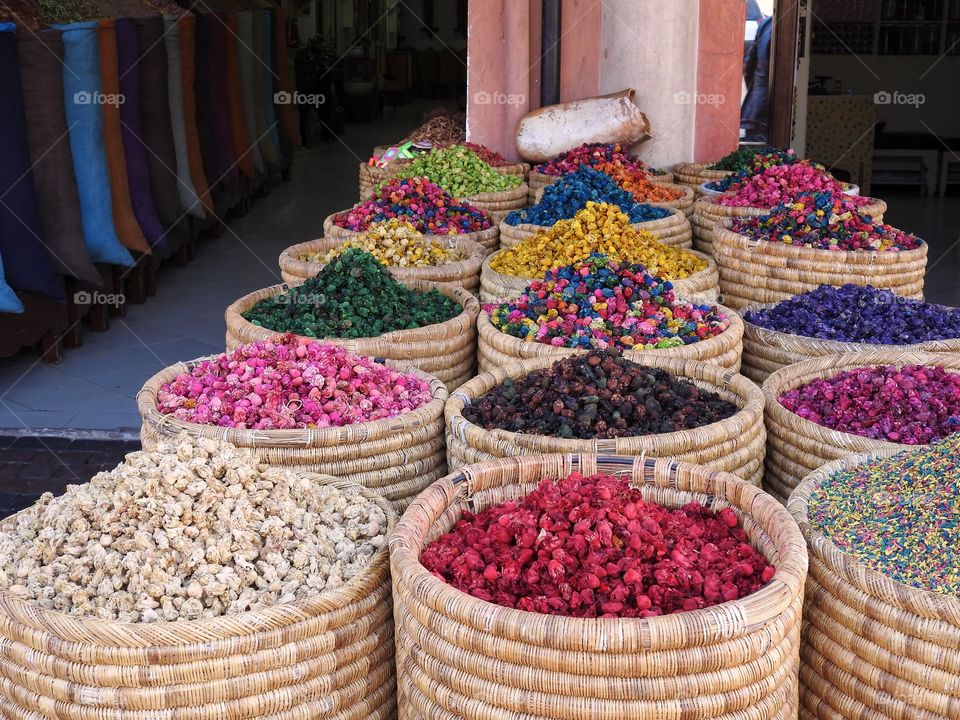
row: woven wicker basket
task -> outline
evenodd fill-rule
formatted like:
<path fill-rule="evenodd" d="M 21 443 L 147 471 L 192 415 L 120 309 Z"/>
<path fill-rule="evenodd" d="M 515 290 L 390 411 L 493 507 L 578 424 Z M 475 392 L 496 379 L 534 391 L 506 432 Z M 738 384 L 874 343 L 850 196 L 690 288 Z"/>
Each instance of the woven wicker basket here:
<path fill-rule="evenodd" d="M 592 440 L 578 440 L 485 429 L 466 420 L 462 413 L 465 407 L 509 378 L 518 379 L 551 366 L 561 356 L 552 356 L 512 361 L 472 379 L 451 396 L 445 407 L 448 468 L 451 472 L 463 466 L 492 459 L 542 453 L 594 453 L 609 455 L 668 457 L 681 461 L 706 465 L 732 473 L 756 486 L 760 485 L 765 447 L 765 431 L 763 425 L 764 396 L 758 387 L 743 376 L 711 364 L 678 358 L 656 352 L 649 352 L 639 361 L 716 393 L 740 407 L 740 411 L 730 418 L 700 428 L 656 435 Z"/>
<path fill-rule="evenodd" d="M 109 718 L 116 720 L 220 720 L 228 718 L 272 718 L 290 720 L 312 717 L 364 720 L 371 718 L 386 720 L 395 716 L 395 673 L 388 554 L 385 546 L 362 572 L 339 588 L 318 593 L 312 598 L 213 619 L 171 622 L 133 623 L 69 616 L 0 591 L 0 643 L 5 647 L 0 694 L 0 715 L 8 718 L 82 720 Z M 392 529 L 397 519 L 387 503 L 363 488 L 358 489 L 383 507 Z M 310 475 L 317 483 L 356 488 L 353 484 L 318 475 Z M 15 515 L 0 525 L 7 532 L 15 522 Z"/>
<path fill-rule="evenodd" d="M 690 223 L 683 211 L 671 208 L 669 216 L 660 219 L 635 223 L 630 226 L 636 229 L 650 232 L 662 244 L 688 249 L 692 249 L 692 233 Z M 513 247 L 522 240 L 535 234 L 550 229 L 546 226 L 524 223 L 513 225 L 508 224 L 505 220 L 501 220 L 499 227 L 500 231 L 500 249 L 508 249 Z"/>
<path fill-rule="evenodd" d="M 763 384 L 766 407 L 767 449 L 766 458 L 765 488 L 780 500 L 785 501 L 805 476 L 827 463 L 856 453 L 883 450 L 904 450 L 907 446 L 834 430 L 807 420 L 789 411 L 779 403 L 778 398 L 782 393 L 806 384 L 818 378 L 829 378 L 845 371 L 861 367 L 919 365 L 943 368 L 955 372 L 960 371 L 960 354 L 948 353 L 924 353 L 902 348 L 891 350 L 877 350 L 816 358 L 790 365 L 771 374 Z"/>
<path fill-rule="evenodd" d="M 444 322 L 410 330 L 399 330 L 368 338 L 326 338 L 322 340 L 343 346 L 351 353 L 396 361 L 416 367 L 444 382 L 449 390 L 453 390 L 474 374 L 476 345 L 476 319 L 481 307 L 477 300 L 468 290 L 448 285 L 419 281 L 409 281 L 404 286 L 420 291 L 435 289 L 460 304 L 462 311 L 456 316 Z M 253 307 L 257 302 L 283 294 L 290 288 L 284 285 L 277 285 L 250 293 L 231 304 L 225 312 L 227 330 L 226 345 L 228 352 L 241 345 L 274 337 L 278 332 L 255 325 L 242 317 L 242 313 Z"/>
<path fill-rule="evenodd" d="M 651 205 L 681 210 L 688 217 L 692 214 L 694 201 L 695 198 L 693 189 L 685 185 L 676 184 L 657 179 L 652 182 L 658 185 L 662 185 L 669 188 L 684 193 L 678 199 L 669 201 L 655 202 L 650 202 Z"/>
<path fill-rule="evenodd" d="M 674 182 L 692 187 L 696 196 L 698 197 L 703 193 L 700 187 L 703 183 L 725 178 L 732 174 L 732 171 L 712 170 L 709 163 L 694 163 L 679 163 L 674 166 L 673 171 Z"/>
<path fill-rule="evenodd" d="M 719 205 L 715 201 L 715 196 L 700 196 L 694 204 L 691 219 L 694 248 L 708 255 L 713 255 L 713 242 L 717 227 L 716 223 L 727 218 L 759 216 L 766 215 L 769 211 L 761 208 L 743 207 L 731 207 Z M 888 205 L 882 200 L 874 199 L 872 203 L 861 208 L 861 212 L 881 221 Z"/>
<path fill-rule="evenodd" d="M 405 283 L 415 280 L 438 283 L 446 283 L 463 288 L 475 294 L 479 291 L 479 279 L 482 262 L 487 254 L 486 248 L 473 241 L 464 239 L 461 236 L 438 236 L 437 244 L 456 252 L 463 260 L 425 267 L 387 267 L 391 274 L 400 282 Z M 316 262 L 299 260 L 301 253 L 326 252 L 342 244 L 344 240 L 337 238 L 322 238 L 287 247 L 278 258 L 282 279 L 290 285 L 300 285 L 304 280 L 314 277 L 324 266 Z"/>
<path fill-rule="evenodd" d="M 819 339 L 785 333 L 761 327 L 744 320 L 743 354 L 742 374 L 761 384 L 772 373 L 786 366 L 809 359 L 830 355 L 859 352 L 908 350 L 919 352 L 942 353 L 960 353 L 960 338 L 924 342 L 911 345 L 892 345 L 844 342 Z M 743 310 L 757 310 L 773 307 L 775 303 L 750 305 Z"/>
<path fill-rule="evenodd" d="M 443 409 L 449 393 L 441 381 L 417 369 L 387 361 L 388 365 L 428 380 L 431 387 L 431 401 L 417 409 L 392 418 L 340 427 L 281 430 L 244 430 L 191 423 L 161 413 L 157 408 L 157 395 L 162 386 L 206 358 L 167 367 L 149 379 L 137 395 L 137 406 L 142 419 L 141 440 L 145 449 L 152 449 L 158 437 L 172 437 L 184 432 L 193 437 L 211 437 L 241 447 L 253 448 L 262 462 L 329 475 L 361 484 L 387 499 L 396 511 L 402 512 L 416 494 L 446 472 Z"/>
<path fill-rule="evenodd" d="M 540 455 L 515 457 L 469 466 L 443 479 L 421 494 L 395 529 L 390 541 L 397 648 L 399 718 L 562 720 L 644 718 L 682 718 L 686 720 L 791 718 L 796 715 L 799 631 L 806 555 L 803 539 L 786 510 L 761 491 L 728 473 L 666 459 L 584 455 Z M 478 511 L 533 490 L 540 479 L 564 477 L 572 472 L 625 474 L 652 501 L 675 507 L 695 499 L 714 509 L 733 507 L 752 542 L 777 568 L 772 582 L 751 596 L 706 609 L 646 619 L 587 619 L 541 615 L 494 605 L 461 592 L 429 573 L 417 560 L 426 544 L 452 527 L 466 509 Z"/>
<path fill-rule="evenodd" d="M 528 205 L 529 189 L 525 182 L 518 186 L 508 190 L 478 194 L 464 197 L 463 201 L 473 206 L 487 211 L 495 223 L 499 223 L 505 215 L 513 210 L 522 209 Z"/>
<path fill-rule="evenodd" d="M 405 166 L 410 164 L 412 160 L 404 158 L 397 158 L 389 163 L 384 167 L 372 166 L 364 162 L 359 163 L 359 201 L 364 202 L 372 197 L 378 184 L 389 178 Z"/>
<path fill-rule="evenodd" d="M 808 543 L 809 562 L 801 646 L 800 698 L 807 717 L 829 720 L 851 718 L 955 720 L 960 714 L 960 598 L 906 586 L 848 556 L 808 521 L 809 499 L 817 487 L 832 474 L 893 453 L 889 450 L 880 450 L 833 461 L 805 478 L 791 496 L 788 506 Z"/>
<path fill-rule="evenodd" d="M 529 163 L 522 162 L 498 166 L 491 166 L 493 170 L 501 174 L 510 174 L 519 176 L 526 182 L 531 167 Z"/>
<path fill-rule="evenodd" d="M 677 296 L 683 298 L 707 302 L 715 302 L 719 296 L 719 276 L 716 264 L 711 258 L 692 251 L 686 251 L 696 254 L 708 263 L 708 267 L 685 278 L 671 281 Z M 533 279 L 507 275 L 492 270 L 490 263 L 496 254 L 495 253 L 484 260 L 481 271 L 481 282 L 480 299 L 482 303 L 488 303 L 500 299 L 513 299 L 519 297 Z"/>
<path fill-rule="evenodd" d="M 928 247 L 925 243 L 915 250 L 896 252 L 831 251 L 752 239 L 718 226 L 714 235 L 713 252 L 720 274 L 720 290 L 725 303 L 736 309 L 755 303 L 775 303 L 817 288 L 822 284 L 838 286 L 849 283 L 887 289 L 905 297 L 922 299 Z"/>
<path fill-rule="evenodd" d="M 655 356 L 674 359 L 706 362 L 735 372 L 739 371 L 742 348 L 743 320 L 733 311 L 723 307 L 730 320 L 729 326 L 722 334 L 687 345 L 677 347 L 628 351 L 624 354 L 631 360 L 643 363 Z M 499 331 L 491 322 L 488 314 L 482 310 L 478 318 L 478 364 L 480 372 L 486 372 L 522 359 L 548 357 L 554 360 L 567 355 L 583 353 L 588 350 L 557 347 L 548 344 L 524 340 Z"/>
<path fill-rule="evenodd" d="M 491 216 L 492 225 L 488 229 L 462 234 L 451 234 L 460 239 L 465 239 L 479 244 L 485 248 L 488 254 L 492 253 L 499 249 L 499 232 L 498 221 L 494 222 Z M 334 224 L 334 217 L 344 211 L 340 211 L 325 218 L 323 226 L 324 238 L 348 239 L 364 233 L 347 229 Z M 451 235 L 436 235 L 426 234 L 425 237 L 429 240 L 442 241 Z"/>

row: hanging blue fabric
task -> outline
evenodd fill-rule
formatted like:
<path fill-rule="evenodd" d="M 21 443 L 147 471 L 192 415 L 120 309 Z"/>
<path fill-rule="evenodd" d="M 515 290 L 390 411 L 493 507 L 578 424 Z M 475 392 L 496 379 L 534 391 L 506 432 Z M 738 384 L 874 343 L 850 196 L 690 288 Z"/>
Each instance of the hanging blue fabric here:
<path fill-rule="evenodd" d="M 128 250 L 121 244 L 114 227 L 109 175 L 103 141 L 103 122 L 101 105 L 102 91 L 96 21 L 53 26 L 62 31 L 64 47 L 64 92 L 71 147 L 80 199 L 85 243 L 94 262 L 127 266 L 132 266 L 134 261 Z"/>

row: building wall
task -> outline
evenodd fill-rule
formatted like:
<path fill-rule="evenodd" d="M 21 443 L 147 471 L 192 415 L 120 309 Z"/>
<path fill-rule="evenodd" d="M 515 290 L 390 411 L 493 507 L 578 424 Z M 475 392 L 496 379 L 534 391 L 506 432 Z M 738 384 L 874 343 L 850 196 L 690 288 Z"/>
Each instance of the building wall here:
<path fill-rule="evenodd" d="M 736 147 L 739 139 L 739 115 L 745 0 L 672 0 L 668 3 L 651 3 L 634 0 L 562 0 L 561 19 L 560 97 L 561 103 L 635 87 L 638 105 L 651 120 L 653 137 L 633 148 L 642 158 L 658 167 L 695 159 L 714 160 Z M 541 21 L 539 0 L 472 0 L 469 7 L 468 66 L 468 138 L 491 145 L 509 157 L 516 157 L 514 134 L 517 121 L 527 112 L 537 107 L 539 91 L 532 78 L 539 78 L 539 25 Z M 495 91 L 508 101 L 526 91 L 526 100 L 499 107 L 489 102 Z"/>

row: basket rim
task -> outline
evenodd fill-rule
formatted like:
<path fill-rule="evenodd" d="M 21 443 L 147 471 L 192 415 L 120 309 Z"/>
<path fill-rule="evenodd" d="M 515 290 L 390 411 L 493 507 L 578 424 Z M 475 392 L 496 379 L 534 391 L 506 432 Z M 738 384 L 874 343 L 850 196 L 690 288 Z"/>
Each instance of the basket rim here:
<path fill-rule="evenodd" d="M 516 469 L 539 460 L 564 462 L 576 468 L 585 461 L 619 465 L 626 473 L 636 469 L 642 475 L 652 472 L 654 468 L 666 468 L 674 478 L 680 469 L 686 468 L 697 474 L 715 475 L 726 485 L 741 489 L 749 499 L 748 509 L 767 509 L 784 522 L 788 539 L 781 546 L 805 545 L 802 535 L 788 511 L 771 496 L 732 474 L 706 467 L 664 458 L 618 456 L 578 453 L 552 454 L 499 459 L 467 466 L 439 480 L 415 499 L 397 525 L 389 540 L 392 569 L 402 565 L 406 574 L 404 582 L 417 590 L 417 597 L 432 607 L 449 609 L 462 604 L 465 609 L 455 610 L 455 619 L 466 622 L 471 618 L 489 627 L 518 625 L 527 617 L 543 617 L 538 613 L 513 609 L 478 599 L 453 587 L 430 573 L 419 561 L 425 537 L 415 537 L 415 520 L 429 519 L 432 527 L 438 518 L 425 505 L 427 492 L 443 493 L 447 500 L 444 512 L 450 508 L 458 497 L 470 499 L 473 475 L 512 468 L 511 479 L 516 477 Z M 747 597 L 677 614 L 639 619 L 582 618 L 563 616 L 550 616 L 551 630 L 560 643 L 567 637 L 582 637 L 586 627 L 598 628 L 606 643 L 604 650 L 615 651 L 632 639 L 639 639 L 644 646 L 655 645 L 661 627 L 679 622 L 689 629 L 685 636 L 698 637 L 705 627 L 716 626 L 717 615 L 735 613 L 738 627 L 721 631 L 725 638 L 747 636 L 766 617 L 773 617 L 786 611 L 803 588 L 807 569 L 807 555 L 798 548 L 796 553 L 784 553 L 784 561 L 777 566 L 773 580 Z M 672 489 L 690 493 L 673 484 Z M 412 545 L 407 536 L 414 536 Z"/>
<path fill-rule="evenodd" d="M 309 338 L 318 342 L 332 343 L 344 346 L 353 354 L 364 355 L 363 350 L 350 350 L 354 347 L 363 347 L 364 341 L 375 342 L 403 341 L 413 334 L 428 336 L 445 328 L 451 331 L 465 322 L 472 324 L 480 312 L 480 304 L 475 296 L 463 288 L 448 283 L 419 280 L 404 280 L 401 284 L 415 291 L 435 290 L 457 302 L 461 308 L 461 312 L 445 321 L 417 328 L 391 331 L 380 335 L 360 338 Z M 261 339 L 268 339 L 285 333 L 255 325 L 241 316 L 244 311 L 261 300 L 285 293 L 296 288 L 283 283 L 249 293 L 234 301 L 225 309 L 225 320 L 228 328 L 239 326 L 245 327 L 249 334 L 262 335 Z M 299 338 L 307 336 L 293 334 Z"/>
<path fill-rule="evenodd" d="M 844 573 L 842 577 L 859 589 L 900 609 L 915 612 L 919 607 L 928 610 L 930 616 L 956 625 L 956 618 L 960 618 L 960 597 L 931 591 L 905 584 L 890 577 L 847 554 L 810 521 L 809 514 L 811 496 L 823 481 L 836 473 L 853 468 L 876 459 L 888 458 L 901 453 L 919 450 L 925 446 L 901 446 L 897 449 L 881 448 L 848 456 L 828 463 L 804 477 L 791 494 L 786 506 L 800 528 L 808 545 L 808 551 L 827 563 L 831 569 L 843 568 L 861 575 L 863 581 L 859 584 L 851 582 L 849 573 Z"/>
<path fill-rule="evenodd" d="M 719 195 L 705 195 L 698 198 L 695 204 L 700 204 L 715 208 L 727 208 L 738 211 L 745 211 L 742 215 L 764 215 L 769 213 L 773 209 L 764 207 L 750 206 L 730 206 L 720 205 L 714 200 L 727 194 L 726 192 Z M 860 213 L 873 216 L 877 214 L 884 214 L 888 208 L 887 203 L 882 199 L 869 196 L 860 196 L 872 201 L 857 209 Z M 715 211 L 710 214 L 717 216 L 734 217 L 724 212 Z M 711 213 L 710 209 L 704 212 Z"/>
<path fill-rule="evenodd" d="M 700 305 L 707 304 L 719 308 L 727 315 L 729 322 L 728 326 L 718 335 L 700 340 L 689 345 L 703 346 L 707 344 L 719 344 L 727 333 L 731 331 L 742 338 L 744 331 L 744 322 L 739 312 L 717 302 L 693 302 Z M 498 333 L 514 340 L 517 347 L 532 345 L 536 346 L 555 347 L 548 344 L 516 337 L 504 332 L 493 325 L 489 313 L 482 304 L 477 320 L 477 328 L 478 338 L 481 334 L 492 333 Z M 576 348 L 558 347 L 558 351 L 574 352 L 579 350 L 588 351 L 595 348 Z M 657 349 L 639 351 L 652 356 L 657 353 Z M 494 306 L 500 303 L 487 303 L 486 306 Z M 682 296 L 679 301 L 687 302 Z M 663 348 L 666 350 L 678 348 Z M 686 345 L 677 347 L 689 347 Z"/>
<path fill-rule="evenodd" d="M 389 568 L 389 547 L 386 541 L 363 571 L 338 588 L 322 591 L 316 596 L 295 601 L 213 618 L 140 623 L 75 616 L 56 610 L 51 610 L 18 597 L 6 590 L 0 590 L 0 608 L 11 607 L 19 610 L 21 615 L 34 616 L 34 629 L 57 636 L 56 624 L 65 626 L 76 634 L 84 634 L 99 639 L 120 640 L 115 633 L 118 629 L 136 638 L 145 628 L 151 637 L 143 638 L 143 643 L 110 644 L 116 647 L 145 647 L 144 643 L 166 647 L 213 641 L 250 634 L 235 626 L 245 623 L 259 631 L 287 626 L 324 613 L 346 607 L 362 592 L 368 592 L 382 582 Z M 399 519 L 389 502 L 370 489 L 351 481 L 309 471 L 289 469 L 294 473 L 319 484 L 356 491 L 384 511 L 388 526 L 385 537 L 389 538 Z M 161 629 L 173 631 L 165 633 L 171 640 L 175 631 L 184 635 L 162 646 L 156 636 Z M 26 508 L 0 522 L 5 523 L 31 508 Z M 91 643 L 104 646 L 102 642 Z"/>
<path fill-rule="evenodd" d="M 405 374 L 414 375 L 430 383 L 431 399 L 420 407 L 393 417 L 338 427 L 279 429 L 238 429 L 188 422 L 160 412 L 156 406 L 156 395 L 161 386 L 200 363 L 218 360 L 219 354 L 182 361 L 160 370 L 146 381 L 136 397 L 137 407 L 143 423 L 156 428 L 172 427 L 191 436 L 223 439 L 243 447 L 253 448 L 271 446 L 301 449 L 341 444 L 343 432 L 360 431 L 368 439 L 382 437 L 397 431 L 395 424 L 400 419 L 407 418 L 413 421 L 407 427 L 412 430 L 425 426 L 443 417 L 443 408 L 449 395 L 446 385 L 435 377 L 406 363 L 383 360 L 384 365 Z"/>
<path fill-rule="evenodd" d="M 644 205 L 657 208 L 669 212 L 664 217 L 651 220 L 630 223 L 630 227 L 639 230 L 652 230 L 662 229 L 659 227 L 649 228 L 653 223 L 661 223 L 663 228 L 681 227 L 687 218 L 683 210 L 675 207 L 667 207 L 651 203 L 634 203 L 638 205 Z M 548 230 L 553 226 L 528 223 L 509 224 L 505 217 L 499 221 L 499 227 L 502 235 L 504 227 L 508 227 L 513 231 L 535 233 Z M 567 221 L 572 218 L 562 218 Z M 524 210 L 529 208 L 521 208 L 518 210 Z"/>
<path fill-rule="evenodd" d="M 846 264 L 846 261 L 857 259 L 853 266 L 868 264 L 892 264 L 901 260 L 916 262 L 927 256 L 929 247 L 926 241 L 919 237 L 920 245 L 914 249 L 895 251 L 857 250 L 830 250 L 793 245 L 752 238 L 729 229 L 729 219 L 718 219 L 712 228 L 715 234 L 714 245 L 726 243 L 760 256 L 765 255 L 794 258 L 800 260 L 821 261 L 827 258 L 835 258 L 839 264 Z"/>
<path fill-rule="evenodd" d="M 790 351 L 797 351 L 791 343 L 802 344 L 814 342 L 825 350 L 816 356 L 887 350 L 911 350 L 921 352 L 960 352 L 960 337 L 940 340 L 931 340 L 904 345 L 857 342 L 847 342 L 829 339 L 823 339 L 770 329 L 753 323 L 746 318 L 747 312 L 773 308 L 780 304 L 778 301 L 771 303 L 749 303 L 738 310 L 744 325 L 744 338 L 763 342 L 769 346 Z M 934 303 L 928 303 L 942 307 L 950 307 Z M 944 350 L 937 349 L 945 345 Z"/>
<path fill-rule="evenodd" d="M 713 256 L 707 254 L 691 248 L 684 248 L 676 246 L 664 246 L 677 251 L 693 255 L 706 263 L 706 267 L 690 274 L 684 278 L 668 278 L 660 276 L 674 286 L 674 292 L 684 299 L 676 287 L 676 283 L 685 283 L 694 279 L 702 279 L 704 273 L 719 273 L 719 267 Z M 499 281 L 503 284 L 515 284 L 519 281 L 524 281 L 524 289 L 532 282 L 543 279 L 542 278 L 511 275 L 492 269 L 492 260 L 502 253 L 515 249 L 516 245 L 509 248 L 500 248 L 486 257 L 482 264 L 482 272 L 491 274 L 495 277 L 499 276 L 508 279 L 508 281 Z M 655 235 L 652 239 L 659 244 L 664 245 Z"/>
<path fill-rule="evenodd" d="M 486 236 L 493 237 L 492 230 L 499 234 L 499 225 L 487 209 L 476 207 L 469 203 L 453 206 L 460 208 L 468 209 L 481 215 L 490 223 L 489 227 L 464 233 L 455 232 L 438 234 L 430 233 L 422 233 L 426 238 L 439 237 L 444 237 L 451 235 L 473 239 Z M 325 218 L 322 224 L 324 237 L 331 236 L 331 228 L 335 228 L 343 233 L 362 234 L 367 230 L 354 230 L 336 225 L 334 220 L 336 216 L 351 212 L 359 207 L 363 203 L 356 203 L 351 207 L 331 213 Z M 459 202 L 466 202 L 461 199 L 453 198 Z M 407 219 L 405 216 L 399 219 Z"/>
<path fill-rule="evenodd" d="M 737 396 L 743 403 L 737 403 L 738 411 L 729 417 L 697 428 L 642 435 L 620 436 L 609 440 L 638 442 L 651 438 L 658 438 L 662 442 L 668 444 L 690 437 L 692 433 L 709 429 L 717 430 L 738 424 L 747 415 L 755 416 L 756 422 L 762 423 L 765 403 L 763 393 L 757 385 L 741 374 L 717 365 L 701 361 L 651 353 L 651 362 L 629 358 L 638 364 L 663 370 L 678 378 L 698 384 L 698 381 L 724 389 Z M 500 374 L 516 379 L 551 366 L 566 356 L 547 356 L 533 358 L 518 358 L 512 363 L 512 367 L 498 366 L 496 370 L 480 373 L 451 394 L 445 407 L 446 430 L 455 430 L 459 435 L 471 428 L 478 432 L 492 433 L 497 437 L 521 445 L 514 439 L 518 436 L 541 437 L 559 440 L 563 438 L 496 429 L 487 429 L 468 421 L 463 415 L 463 410 L 479 397 L 474 393 L 474 386 L 488 383 Z M 570 438 L 571 445 L 580 443 L 588 444 L 597 440 Z M 683 374 L 673 366 L 679 365 L 692 366 L 689 375 L 685 366 Z"/>
<path fill-rule="evenodd" d="M 782 392 L 799 386 L 797 379 L 812 372 L 821 378 L 828 378 L 851 369 L 864 367 L 917 365 L 935 367 L 945 367 L 960 373 L 960 355 L 953 365 L 949 364 L 951 353 L 933 353 L 901 348 L 825 355 L 808 359 L 782 367 L 770 374 L 761 386 L 765 399 L 766 422 L 777 422 L 777 416 L 788 416 L 792 425 L 801 429 L 804 436 L 815 439 L 830 436 L 832 444 L 849 449 L 853 452 L 867 452 L 879 449 L 890 449 L 901 450 L 923 446 L 909 445 L 874 439 L 820 425 L 798 415 L 780 404 L 778 397 Z"/>
<path fill-rule="evenodd" d="M 428 272 L 432 270 L 440 272 L 444 270 L 449 273 L 457 272 L 467 275 L 478 273 L 483 259 L 486 255 L 486 250 L 482 245 L 464 235 L 449 235 L 431 236 L 423 235 L 427 242 L 452 245 L 468 254 L 464 259 L 426 267 L 386 266 L 389 271 L 402 271 L 413 270 Z M 319 249 L 332 249 L 351 239 L 342 236 L 338 237 L 329 236 L 298 243 L 284 249 L 278 257 L 278 264 L 282 271 L 302 277 L 311 278 L 325 266 L 313 261 L 301 261 L 298 254 Z M 308 275 L 301 275 L 304 271 Z"/>

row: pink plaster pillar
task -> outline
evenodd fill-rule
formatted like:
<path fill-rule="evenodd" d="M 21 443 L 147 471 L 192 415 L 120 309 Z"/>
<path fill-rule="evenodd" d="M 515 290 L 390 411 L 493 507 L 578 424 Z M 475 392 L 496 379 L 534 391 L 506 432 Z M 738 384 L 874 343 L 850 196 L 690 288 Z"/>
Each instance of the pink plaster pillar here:
<path fill-rule="evenodd" d="M 515 139 L 516 126 L 520 118 L 536 106 L 539 99 L 531 97 L 531 89 L 540 85 L 531 80 L 533 73 L 539 74 L 539 45 L 531 47 L 539 37 L 539 4 L 524 0 L 472 0 L 468 8 L 467 138 L 471 141 L 481 143 L 500 152 L 509 159 L 517 159 Z M 531 27 L 535 22 L 538 28 L 535 33 Z"/>
<path fill-rule="evenodd" d="M 602 14 L 601 3 L 596 0 L 563 0 L 561 7 L 561 27 L 560 98 L 561 102 L 568 102 L 598 95 L 600 86 L 600 71 L 601 49 L 600 45 Z"/>
<path fill-rule="evenodd" d="M 745 0 L 700 0 L 699 37 L 697 60 L 697 93 L 699 98 L 711 99 L 715 102 L 699 102 L 696 107 L 696 117 L 694 161 L 714 161 L 736 148 L 739 143 L 741 84 L 743 61 L 743 41 L 746 6 Z"/>

